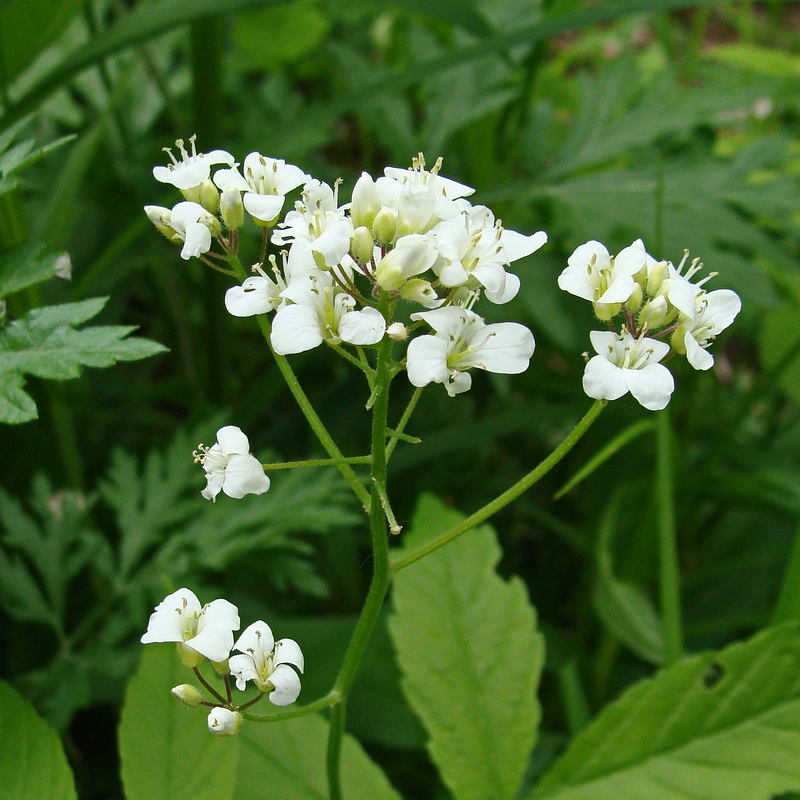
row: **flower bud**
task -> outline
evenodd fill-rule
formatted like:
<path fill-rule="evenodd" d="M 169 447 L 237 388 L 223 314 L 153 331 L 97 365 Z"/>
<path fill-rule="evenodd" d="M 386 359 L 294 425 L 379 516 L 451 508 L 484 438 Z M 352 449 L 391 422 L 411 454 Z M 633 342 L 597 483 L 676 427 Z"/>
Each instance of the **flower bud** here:
<path fill-rule="evenodd" d="M 594 312 L 598 319 L 602 321 L 608 321 L 617 315 L 621 309 L 621 303 L 593 303 Z"/>
<path fill-rule="evenodd" d="M 220 198 L 220 208 L 223 221 L 229 230 L 236 230 L 242 227 L 244 223 L 244 207 L 239 189 L 229 184 L 223 191 Z"/>
<path fill-rule="evenodd" d="M 242 717 L 240 713 L 231 710 L 223 707 L 216 707 L 208 714 L 208 725 L 209 731 L 219 736 L 235 736 L 239 731 L 242 721 Z"/>
<path fill-rule="evenodd" d="M 203 697 L 201 693 L 194 686 L 187 684 L 183 684 L 173 688 L 171 691 L 176 698 L 189 707 L 196 707 L 201 704 Z"/>
<path fill-rule="evenodd" d="M 667 321 L 668 313 L 668 304 L 666 299 L 663 295 L 659 295 L 646 303 L 639 314 L 637 322 L 641 328 L 646 328 L 651 331 L 656 330 L 664 326 Z"/>
<path fill-rule="evenodd" d="M 647 285 L 646 287 L 648 296 L 653 297 L 659 293 L 663 282 L 668 278 L 669 274 L 668 263 L 665 261 L 660 261 L 650 271 L 647 280 Z"/>
<path fill-rule="evenodd" d="M 188 189 L 180 190 L 186 201 L 195 202 L 201 205 L 211 214 L 216 214 L 219 208 L 220 196 L 219 190 L 209 178 L 199 184 Z"/>
<path fill-rule="evenodd" d="M 393 322 L 386 328 L 386 333 L 393 341 L 405 341 L 408 335 L 406 326 L 400 322 Z"/>
<path fill-rule="evenodd" d="M 643 300 L 643 291 L 642 287 L 639 283 L 635 283 L 634 288 L 629 299 L 624 303 L 627 310 L 634 314 L 638 312 L 641 307 Z"/>
<path fill-rule="evenodd" d="M 153 205 L 144 206 L 144 210 L 149 219 L 162 234 L 171 241 L 176 234 L 175 230 L 170 224 L 171 214 L 171 210 L 164 207 Z"/>
<path fill-rule="evenodd" d="M 424 272 L 431 266 L 436 255 L 435 251 L 431 249 L 429 240 L 424 236 L 417 234 L 411 234 L 399 240 L 397 246 L 386 255 L 378 265 L 375 274 L 375 278 L 380 287 L 386 291 L 399 290 L 409 278 Z"/>
<path fill-rule="evenodd" d="M 425 280 L 416 278 L 408 281 L 400 288 L 400 294 L 401 298 L 408 301 L 415 302 L 427 307 L 431 307 L 437 303 L 439 299 L 430 282 Z"/>
<path fill-rule="evenodd" d="M 374 241 L 368 228 L 364 226 L 360 226 L 355 229 L 352 239 L 351 252 L 356 261 L 362 265 L 367 264 L 373 256 L 374 250 Z"/>
<path fill-rule="evenodd" d="M 372 230 L 373 235 L 377 243 L 384 245 L 391 243 L 397 231 L 397 225 L 396 212 L 383 206 L 373 219 Z"/>
<path fill-rule="evenodd" d="M 351 195 L 351 202 L 350 213 L 353 225 L 357 227 L 364 226 L 368 228 L 372 225 L 376 215 L 381 207 L 376 185 L 369 173 L 363 172 L 354 186 Z"/>

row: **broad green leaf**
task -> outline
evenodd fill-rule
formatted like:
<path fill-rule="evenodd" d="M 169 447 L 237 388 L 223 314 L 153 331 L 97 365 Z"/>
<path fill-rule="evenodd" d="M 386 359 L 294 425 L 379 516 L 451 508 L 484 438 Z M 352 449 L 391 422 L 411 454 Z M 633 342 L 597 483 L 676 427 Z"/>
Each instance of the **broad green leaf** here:
<path fill-rule="evenodd" d="M 267 723 L 259 723 L 245 720 L 239 735 L 240 745 L 240 762 L 235 793 L 236 800 L 262 800 L 273 797 L 283 800 L 327 800 L 329 796 L 326 773 L 326 753 L 329 725 L 320 715 L 309 715 L 293 719 Z M 342 748 L 341 774 L 343 795 L 348 800 L 401 800 L 381 770 L 369 758 L 355 739 L 346 734 Z"/>
<path fill-rule="evenodd" d="M 30 800 L 35 797 L 50 800 L 72 800 L 77 797 L 73 777 L 60 741 L 55 731 L 48 726 L 31 705 L 8 684 L 0 679 L 0 728 L 4 733 L 3 745 L 0 749 L 0 799 L 5 800 Z"/>
<path fill-rule="evenodd" d="M 719 45 L 704 51 L 703 57 L 710 60 L 716 61 L 731 67 L 742 69 L 759 74 L 768 75 L 779 78 L 797 79 L 800 75 L 800 58 L 796 55 L 773 48 L 764 47 L 740 42 L 731 44 Z"/>
<path fill-rule="evenodd" d="M 719 652 L 708 652 L 688 658 L 633 686 L 611 705 L 578 737 L 542 781 L 531 797 L 555 800 L 685 800 L 692 797 L 707 800 L 756 800 L 800 789 L 800 641 L 800 630 L 796 624 L 766 629 L 747 641 L 735 644 Z"/>
<path fill-rule="evenodd" d="M 181 663 L 173 644 L 145 645 L 138 671 L 129 683 L 123 708 L 119 733 L 122 778 L 127 800 L 195 800 L 204 796 L 216 800 L 231 800 L 234 794 L 239 744 L 238 737 L 216 737 L 207 728 L 207 708 L 202 706 L 192 709 L 181 704 L 171 693 L 172 687 L 185 683 L 194 683 L 192 672 Z"/>
<path fill-rule="evenodd" d="M 65 272 L 69 267 L 69 257 L 65 254 L 57 254 L 46 251 L 42 242 L 25 243 L 0 252 L 0 298 L 42 282 Z"/>
<path fill-rule="evenodd" d="M 393 592 L 394 614 L 388 623 L 403 674 L 403 689 L 430 736 L 429 749 L 445 783 L 458 800 L 514 798 L 524 775 L 537 733 L 540 710 L 535 696 L 543 661 L 544 647 L 524 585 L 517 577 L 505 582 L 494 571 L 501 554 L 494 532 L 486 526 L 473 530 L 398 573 Z M 464 518 L 432 496 L 424 496 L 419 503 L 405 544 L 416 547 Z"/>

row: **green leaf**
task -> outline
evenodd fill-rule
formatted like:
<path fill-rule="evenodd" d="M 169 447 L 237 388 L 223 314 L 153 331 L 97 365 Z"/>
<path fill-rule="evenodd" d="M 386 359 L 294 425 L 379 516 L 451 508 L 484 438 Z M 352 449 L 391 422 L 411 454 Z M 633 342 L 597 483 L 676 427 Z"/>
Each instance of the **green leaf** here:
<path fill-rule="evenodd" d="M 326 773 L 326 754 L 329 724 L 320 715 L 310 715 L 276 722 L 261 723 L 245 720 L 239 735 L 240 745 L 240 764 L 235 792 L 235 800 L 262 800 L 266 797 L 278 797 L 282 800 L 325 800 L 329 797 Z M 342 748 L 341 774 L 343 794 L 348 800 L 401 800 L 381 770 L 370 759 L 352 736 L 345 735 Z"/>
<path fill-rule="evenodd" d="M 0 749 L 0 774 L 2 778 L 0 793 L 1 800 L 29 800 L 33 798 L 46 798 L 50 800 L 72 800 L 77 797 L 73 777 L 60 741 L 56 733 L 39 717 L 34 708 L 5 681 L 0 680 L 0 730 L 4 731 L 3 745 Z"/>
<path fill-rule="evenodd" d="M 43 242 L 25 243 L 3 251 L 0 255 L 0 298 L 6 297 L 11 294 L 49 279 L 63 272 L 65 265 L 68 269 L 69 261 L 67 254 L 57 254 L 46 251 Z"/>
<path fill-rule="evenodd" d="M 800 761 L 796 758 L 800 743 L 800 630 L 796 624 L 766 629 L 748 641 L 735 644 L 719 652 L 708 652 L 686 659 L 633 687 L 611 705 L 578 737 L 542 781 L 531 797 L 570 800 L 680 800 L 695 798 L 706 800 L 754 800 L 800 789 Z"/>
<path fill-rule="evenodd" d="M 144 338 L 126 338 L 135 328 L 123 326 L 97 326 L 76 331 L 75 327 L 97 315 L 106 303 L 108 298 L 95 298 L 84 301 L 35 309 L 0 330 L 0 384 L 4 387 L 0 392 L 0 422 L 17 423 L 35 418 L 32 409 L 33 402 L 23 391 L 22 374 L 31 374 L 41 378 L 62 380 L 79 377 L 82 366 L 109 367 L 120 361 L 138 360 L 162 352 L 166 349 L 160 344 Z"/>
<path fill-rule="evenodd" d="M 524 775 L 536 737 L 540 711 L 535 695 L 543 662 L 544 648 L 524 586 L 517 577 L 505 582 L 494 571 L 501 554 L 494 532 L 486 526 L 473 530 L 397 574 L 392 597 L 395 611 L 388 624 L 404 676 L 403 687 L 411 705 L 430 734 L 429 750 L 446 784 L 458 800 L 489 798 L 496 800 L 514 797 Z M 407 547 L 418 546 L 464 518 L 430 495 L 422 497 L 406 540 Z"/>
<path fill-rule="evenodd" d="M 180 661 L 174 644 L 152 645 L 145 646 L 138 672 L 129 682 L 119 728 L 119 747 L 122 764 L 121 773 L 127 800 L 196 800 L 203 797 L 225 800 L 233 799 L 239 746 L 238 737 L 217 737 L 210 733 L 207 726 L 208 708 L 201 706 L 191 709 L 181 704 L 170 692 L 174 686 L 191 682 L 193 675 Z"/>

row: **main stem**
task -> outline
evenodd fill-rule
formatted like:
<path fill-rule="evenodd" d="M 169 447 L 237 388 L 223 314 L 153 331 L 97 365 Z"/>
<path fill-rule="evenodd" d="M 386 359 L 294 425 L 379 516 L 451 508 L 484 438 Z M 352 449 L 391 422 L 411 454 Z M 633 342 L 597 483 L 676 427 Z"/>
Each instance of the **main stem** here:
<path fill-rule="evenodd" d="M 327 760 L 327 768 L 330 796 L 330 800 L 342 800 L 340 773 L 340 755 L 345 726 L 347 697 L 360 664 L 384 601 L 390 582 L 386 517 L 381 496 L 387 477 L 386 441 L 392 341 L 386 336 L 379 347 L 375 383 L 376 388 L 375 401 L 372 408 L 372 433 L 371 437 L 372 467 L 371 473 L 372 483 L 369 511 L 369 522 L 373 556 L 373 574 L 366 600 L 340 669 L 333 691 L 338 692 L 341 700 L 332 710 L 331 716 Z"/>

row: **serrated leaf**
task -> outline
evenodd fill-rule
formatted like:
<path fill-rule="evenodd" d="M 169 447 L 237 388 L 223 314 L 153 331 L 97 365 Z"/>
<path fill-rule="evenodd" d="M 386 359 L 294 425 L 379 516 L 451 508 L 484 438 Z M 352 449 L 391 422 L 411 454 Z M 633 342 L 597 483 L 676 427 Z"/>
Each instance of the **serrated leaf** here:
<path fill-rule="evenodd" d="M 181 704 L 171 693 L 171 687 L 192 681 L 194 675 L 180 662 L 174 644 L 155 645 L 145 646 L 138 671 L 129 682 L 122 713 L 119 735 L 122 780 L 127 800 L 196 800 L 201 797 L 212 797 L 216 800 L 232 800 L 238 760 L 238 737 L 215 737 L 207 728 L 207 708 L 202 706 L 192 709 Z"/>
<path fill-rule="evenodd" d="M 0 371 L 0 422 L 8 424 L 21 424 L 38 418 L 38 413 L 34 400 L 23 390 L 24 378 L 21 373 L 14 371 Z"/>
<path fill-rule="evenodd" d="M 737 643 L 721 651 L 704 653 L 684 660 L 635 685 L 602 712 L 574 742 L 539 785 L 531 797 L 564 800 L 681 800 L 692 797 L 707 800 L 754 800 L 800 789 L 800 761 L 796 758 L 800 745 L 800 628 L 794 624 L 764 630 L 746 642 Z"/>
<path fill-rule="evenodd" d="M 310 715 L 299 718 L 267 723 L 244 722 L 240 735 L 240 764 L 235 794 L 236 800 L 264 800 L 266 786 L 269 796 L 279 797 L 283 800 L 325 800 L 329 797 L 326 773 L 326 754 L 329 725 L 320 715 Z M 400 796 L 391 786 L 380 768 L 371 760 L 353 737 L 345 735 L 342 748 L 341 776 L 343 796 L 350 800 L 400 800 Z"/>
<path fill-rule="evenodd" d="M 445 783 L 458 800 L 501 800 L 514 797 L 523 778 L 536 737 L 540 711 L 535 695 L 543 662 L 544 648 L 524 586 L 517 577 L 505 582 L 494 571 L 501 554 L 494 532 L 486 526 L 475 529 L 400 572 L 395 579 L 393 598 L 394 614 L 388 623 L 403 675 L 403 687 L 410 703 L 429 733 L 429 750 Z M 418 545 L 464 518 L 432 496 L 424 496 L 419 503 L 405 544 Z"/>
<path fill-rule="evenodd" d="M 46 798 L 50 800 L 72 800 L 77 798 L 73 777 L 60 741 L 56 733 L 39 717 L 34 708 L 5 681 L 0 680 L 0 730 L 5 732 L 3 745 L 0 749 L 0 773 L 2 780 L 0 795 L 4 800 L 29 800 L 33 798 Z"/>
<path fill-rule="evenodd" d="M 40 242 L 32 243 L 27 242 L 0 252 L 0 298 L 42 282 L 56 276 L 62 270 L 64 254 L 57 254 L 46 251 L 44 244 Z"/>

